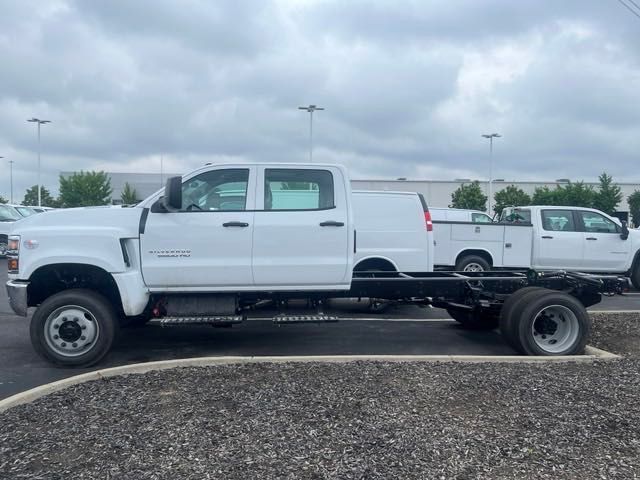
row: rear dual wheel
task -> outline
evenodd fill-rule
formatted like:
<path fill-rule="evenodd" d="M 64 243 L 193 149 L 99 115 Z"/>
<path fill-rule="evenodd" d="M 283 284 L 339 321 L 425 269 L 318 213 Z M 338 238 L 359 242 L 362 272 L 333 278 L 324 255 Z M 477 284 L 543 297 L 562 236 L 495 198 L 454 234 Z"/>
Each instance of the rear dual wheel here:
<path fill-rule="evenodd" d="M 548 356 L 553 355 L 574 355 L 583 353 L 591 330 L 591 321 L 585 308 L 577 299 L 565 293 L 534 287 L 529 287 L 518 292 L 505 302 L 500 320 L 501 332 L 509 344 L 521 353 L 528 355 Z"/>

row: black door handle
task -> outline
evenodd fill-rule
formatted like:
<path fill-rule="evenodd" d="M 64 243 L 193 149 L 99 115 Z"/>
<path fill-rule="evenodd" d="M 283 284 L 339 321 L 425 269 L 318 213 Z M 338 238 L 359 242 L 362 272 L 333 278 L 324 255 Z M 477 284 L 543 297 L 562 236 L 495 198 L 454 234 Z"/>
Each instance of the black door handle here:
<path fill-rule="evenodd" d="M 323 227 L 328 226 L 338 227 L 342 227 L 344 226 L 344 222 L 330 221 L 324 221 L 326 222 L 321 222 L 319 225 Z"/>
<path fill-rule="evenodd" d="M 598 239 L 595 237 L 587 237 L 586 240 L 589 240 L 594 241 Z"/>
<path fill-rule="evenodd" d="M 233 222 L 229 222 L 223 223 L 223 227 L 247 227 L 250 225 L 247 223 L 243 222 L 231 221 Z"/>
<path fill-rule="evenodd" d="M 553 239 L 553 236 L 543 236 L 540 238 L 545 239 Z"/>

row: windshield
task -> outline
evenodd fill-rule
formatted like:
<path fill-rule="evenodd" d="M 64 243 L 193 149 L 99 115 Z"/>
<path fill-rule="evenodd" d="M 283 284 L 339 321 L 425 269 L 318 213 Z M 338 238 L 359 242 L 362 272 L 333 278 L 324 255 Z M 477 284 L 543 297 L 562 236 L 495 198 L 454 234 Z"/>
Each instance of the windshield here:
<path fill-rule="evenodd" d="M 35 211 L 30 208 L 22 206 L 17 206 L 15 207 L 14 207 L 19 213 L 22 217 L 27 217 L 36 213 Z"/>
<path fill-rule="evenodd" d="M 0 221 L 15 221 L 22 218 L 14 208 L 4 205 L 0 205 Z"/>

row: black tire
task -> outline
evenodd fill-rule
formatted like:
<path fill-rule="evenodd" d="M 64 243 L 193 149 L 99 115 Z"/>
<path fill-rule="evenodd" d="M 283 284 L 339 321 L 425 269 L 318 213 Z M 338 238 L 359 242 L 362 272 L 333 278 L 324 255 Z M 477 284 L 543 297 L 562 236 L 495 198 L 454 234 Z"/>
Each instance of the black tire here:
<path fill-rule="evenodd" d="M 504 339 L 511 347 L 516 348 L 517 342 L 513 334 L 512 323 L 519 317 L 519 313 L 514 314 L 514 309 L 518 307 L 522 308 L 528 301 L 519 302 L 522 298 L 533 292 L 549 291 L 541 287 L 529 286 L 518 290 L 508 297 L 504 303 L 500 313 L 499 324 L 500 331 Z"/>
<path fill-rule="evenodd" d="M 466 255 L 457 260 L 455 267 L 455 270 L 459 272 L 465 271 L 465 268 L 469 268 L 473 266 L 478 268 L 476 270 L 469 270 L 472 271 L 489 271 L 491 268 L 490 264 L 482 257 L 475 255 Z"/>
<path fill-rule="evenodd" d="M 631 274 L 631 281 L 634 287 L 638 290 L 640 290 L 640 261 L 638 261 L 634 269 Z"/>
<path fill-rule="evenodd" d="M 585 308 L 578 300 L 566 293 L 547 290 L 539 292 L 531 292 L 523 296 L 519 301 L 520 307 L 516 306 L 512 311 L 512 315 L 519 315 L 511 323 L 512 334 L 516 342 L 517 350 L 524 354 L 529 355 L 547 356 L 552 355 L 575 355 L 583 353 L 591 331 L 591 320 Z"/>
<path fill-rule="evenodd" d="M 476 311 L 478 310 L 469 311 L 458 309 L 447 309 L 447 313 L 455 320 L 463 326 L 464 328 L 472 330 L 492 330 L 498 327 L 499 319 L 498 315 L 487 311 Z"/>
<path fill-rule="evenodd" d="M 6 255 L 6 250 L 8 246 L 8 237 L 5 235 L 0 235 L 0 258 L 4 258 Z"/>
<path fill-rule="evenodd" d="M 112 306 L 105 297 L 91 290 L 75 289 L 58 293 L 46 299 L 36 310 L 31 320 L 30 329 L 31 342 L 36 352 L 46 360 L 57 365 L 67 367 L 84 367 L 93 365 L 100 361 L 110 350 L 118 328 L 118 318 Z M 57 328 L 59 332 L 65 332 L 67 339 L 61 333 L 55 341 L 49 333 L 49 319 L 52 328 Z M 88 331 L 94 334 L 88 339 L 84 336 L 77 338 L 78 333 L 87 332 L 87 323 L 89 327 Z M 78 319 L 82 314 L 70 313 L 68 320 L 65 312 L 86 311 L 86 316 Z M 72 349 L 72 345 L 80 345 L 84 342 L 84 348 Z M 54 320 L 53 315 L 60 315 L 61 320 Z M 68 349 L 66 354 L 60 354 L 64 347 Z M 57 344 L 57 349 L 49 343 Z M 59 345 L 56 342 L 66 342 Z"/>

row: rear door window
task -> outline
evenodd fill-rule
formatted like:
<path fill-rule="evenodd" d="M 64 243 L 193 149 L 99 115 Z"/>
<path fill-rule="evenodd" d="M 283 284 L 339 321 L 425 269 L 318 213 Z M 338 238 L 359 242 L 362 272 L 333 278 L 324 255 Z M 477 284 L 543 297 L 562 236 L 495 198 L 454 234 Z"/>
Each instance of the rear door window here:
<path fill-rule="evenodd" d="M 551 231 L 562 231 L 573 232 L 577 231 L 573 217 L 573 212 L 570 210 L 541 210 L 542 225 L 544 230 Z"/>
<path fill-rule="evenodd" d="M 281 210 L 314 210 L 334 208 L 335 204 L 334 199 L 333 176 L 329 170 L 302 169 L 265 169 L 264 210 L 274 211 Z"/>

